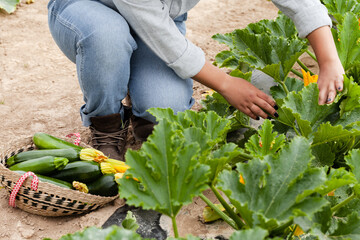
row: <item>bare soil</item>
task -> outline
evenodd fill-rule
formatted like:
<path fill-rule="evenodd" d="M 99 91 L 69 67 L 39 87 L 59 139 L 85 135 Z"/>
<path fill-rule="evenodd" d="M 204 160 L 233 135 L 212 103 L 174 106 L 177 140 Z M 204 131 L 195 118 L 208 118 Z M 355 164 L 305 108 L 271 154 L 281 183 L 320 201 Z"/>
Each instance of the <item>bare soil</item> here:
<path fill-rule="evenodd" d="M 58 48 L 50 34 L 47 23 L 47 1 L 38 1 L 29 5 L 22 3 L 14 14 L 9 15 L 0 11 L 0 147 L 1 153 L 14 143 L 39 131 L 63 137 L 70 133 L 79 132 L 86 143 L 89 137 L 89 132 L 87 128 L 83 127 L 80 120 L 79 109 L 83 103 L 82 94 L 77 81 L 75 65 L 66 58 Z M 189 13 L 187 24 L 187 37 L 205 51 L 208 60 L 213 61 L 217 53 L 226 48 L 215 41 L 211 38 L 214 34 L 230 32 L 237 28 L 243 28 L 248 24 L 265 18 L 272 19 L 277 16 L 277 9 L 271 2 L 264 0 L 203 0 L 193 9 Z M 18 209 L 11 208 L 8 204 L 8 193 L 2 188 L 0 194 L 0 239 L 41 239 L 45 237 L 56 239 L 65 234 L 75 232 L 87 226 L 101 226 L 106 220 L 119 206 L 116 202 L 96 211 L 83 216 L 75 217 L 49 218 L 30 214 Z M 195 198 L 194 203 L 184 208 L 178 216 L 180 236 L 184 236 L 189 233 L 199 236 L 210 237 L 227 230 L 226 226 L 220 222 L 205 225 L 198 221 L 205 203 Z M 202 94 L 207 88 L 195 82 L 194 86 L 195 110 L 201 107 L 199 102 L 202 98 Z"/>

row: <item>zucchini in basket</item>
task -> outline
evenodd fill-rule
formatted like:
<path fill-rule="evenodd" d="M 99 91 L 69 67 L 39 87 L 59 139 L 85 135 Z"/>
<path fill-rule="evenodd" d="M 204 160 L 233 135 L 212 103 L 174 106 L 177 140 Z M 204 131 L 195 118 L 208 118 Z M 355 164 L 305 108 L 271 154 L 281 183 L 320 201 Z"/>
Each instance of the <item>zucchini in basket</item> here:
<path fill-rule="evenodd" d="M 54 178 L 59 179 L 70 182 L 75 181 L 85 182 L 86 183 L 94 181 L 103 175 L 101 171 L 100 166 L 97 162 L 89 161 L 76 161 L 70 163 L 65 166 L 65 168 L 50 175 L 50 176 Z"/>
<path fill-rule="evenodd" d="M 73 188 L 82 192 L 89 193 L 94 195 L 105 196 L 116 196 L 118 193 L 118 185 L 115 180 L 114 174 L 107 174 L 100 177 L 100 178 L 93 182 L 85 184 L 80 182 L 74 181 L 73 184 Z"/>
<path fill-rule="evenodd" d="M 71 162 L 78 160 L 80 160 L 80 151 L 70 148 L 66 149 L 48 149 L 34 150 L 22 152 L 15 155 L 7 159 L 6 164 L 7 162 L 7 165 L 11 166 L 18 163 L 42 157 L 49 156 L 58 157 L 62 157 L 66 158 Z"/>
<path fill-rule="evenodd" d="M 79 151 L 83 148 L 81 147 L 61 139 L 45 133 L 41 132 L 38 132 L 33 135 L 33 141 L 37 148 L 42 149 L 61 149 L 72 148 Z"/>
<path fill-rule="evenodd" d="M 40 182 L 45 182 L 49 183 L 65 188 L 69 189 L 73 189 L 72 184 L 68 182 L 61 180 L 38 174 L 36 174 Z M 23 171 L 13 171 L 20 174 L 21 175 L 25 174 L 27 172 Z"/>
<path fill-rule="evenodd" d="M 69 160 L 66 158 L 61 157 L 45 156 L 46 157 L 42 157 L 22 162 L 16 164 L 8 168 L 13 171 L 19 170 L 26 171 L 28 171 L 35 172 L 33 173 L 38 174 L 47 175 L 57 170 L 61 170 L 68 164 Z"/>

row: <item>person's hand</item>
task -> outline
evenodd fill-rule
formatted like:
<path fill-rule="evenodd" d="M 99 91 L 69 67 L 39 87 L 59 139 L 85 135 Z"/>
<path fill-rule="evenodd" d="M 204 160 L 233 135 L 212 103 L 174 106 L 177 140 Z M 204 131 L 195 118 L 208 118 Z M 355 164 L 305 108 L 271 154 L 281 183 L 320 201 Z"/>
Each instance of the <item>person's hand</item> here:
<path fill-rule="evenodd" d="M 332 103 L 334 101 L 337 91 L 342 91 L 343 87 L 343 78 L 344 70 L 340 60 L 338 56 L 336 46 L 329 26 L 324 26 L 317 29 L 310 33 L 307 37 L 314 51 L 318 61 L 319 69 L 319 77 L 318 81 L 319 95 L 319 101 L 319 105 Z"/>
<path fill-rule="evenodd" d="M 324 104 L 328 104 L 333 102 L 337 93 L 337 91 L 342 91 L 343 89 L 343 78 L 344 70 L 342 65 L 340 61 L 331 61 L 327 63 L 323 63 L 320 68 L 319 75 L 318 83 L 319 93 L 319 103 L 320 105 Z"/>
<path fill-rule="evenodd" d="M 258 120 L 262 118 L 278 117 L 278 113 L 276 112 L 277 106 L 274 100 L 269 96 L 257 88 L 249 82 L 245 80 L 240 78 L 232 77 L 228 75 L 228 76 L 223 83 L 223 85 L 219 92 L 230 104 L 253 119 Z"/>
<path fill-rule="evenodd" d="M 261 116 L 264 119 L 272 117 L 278 117 L 276 102 L 269 96 L 244 79 L 233 77 L 227 74 L 207 61 L 204 66 L 198 74 L 193 77 L 193 79 L 216 91 L 222 95 L 231 105 L 255 120 L 259 120 Z"/>

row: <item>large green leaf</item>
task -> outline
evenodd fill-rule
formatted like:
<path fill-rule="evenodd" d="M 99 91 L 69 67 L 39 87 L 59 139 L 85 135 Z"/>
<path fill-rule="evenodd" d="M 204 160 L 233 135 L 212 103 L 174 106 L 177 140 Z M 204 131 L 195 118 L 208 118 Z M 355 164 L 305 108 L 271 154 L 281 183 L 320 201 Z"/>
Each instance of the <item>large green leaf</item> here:
<path fill-rule="evenodd" d="M 335 17 L 337 21 L 341 23 L 343 20 L 345 14 L 349 12 L 355 13 L 356 15 L 360 15 L 360 5 L 358 1 L 356 0 L 323 0 L 324 5 L 327 7 L 329 14 L 333 15 Z"/>
<path fill-rule="evenodd" d="M 352 172 L 355 176 L 357 180 L 357 184 L 354 186 L 354 190 L 358 197 L 359 195 L 360 197 L 360 149 L 353 149 L 345 158 L 345 160 L 350 167 Z"/>
<path fill-rule="evenodd" d="M 0 9 L 4 9 L 7 13 L 13 13 L 16 9 L 16 5 L 20 3 L 20 0 L 0 0 Z"/>
<path fill-rule="evenodd" d="M 214 144 L 225 139 L 226 135 L 230 128 L 230 120 L 221 117 L 213 111 L 203 112 L 197 112 L 190 110 L 186 110 L 182 112 L 178 112 L 176 116 L 173 111 L 173 110 L 169 108 L 165 109 L 157 108 L 152 108 L 148 110 L 152 115 L 156 117 L 157 121 L 164 119 L 166 119 L 173 124 L 170 125 L 176 130 L 183 130 L 192 127 L 196 127 L 200 129 L 209 135 L 208 142 L 212 142 Z"/>
<path fill-rule="evenodd" d="M 360 86 L 356 83 L 354 82 L 352 78 L 349 79 L 348 77 L 344 76 L 344 89 L 342 93 L 341 94 L 345 99 L 342 100 L 340 106 L 340 117 L 343 119 L 347 118 L 348 115 L 351 115 L 351 112 L 355 109 L 359 109 L 360 107 Z M 360 119 L 356 120 L 359 121 Z"/>
<path fill-rule="evenodd" d="M 270 120 L 265 120 L 261 127 L 258 131 L 259 134 L 254 134 L 245 145 L 247 151 L 251 153 L 254 157 L 259 157 L 261 158 L 269 154 L 276 154 L 279 150 L 280 148 L 284 146 L 285 140 L 285 135 L 281 134 L 279 136 L 277 132 L 273 132 L 273 126 Z"/>
<path fill-rule="evenodd" d="M 285 84 L 289 92 L 296 91 L 294 92 L 298 92 L 302 90 L 304 86 L 304 82 L 301 80 L 294 78 L 287 78 L 285 82 Z M 270 92 L 274 99 L 282 99 L 286 97 L 288 95 L 280 85 L 278 85 L 276 86 L 271 87 Z"/>
<path fill-rule="evenodd" d="M 360 63 L 360 48 L 359 44 L 360 32 L 358 18 L 356 15 L 350 12 L 344 13 L 344 19 L 343 23 L 338 25 L 338 30 L 333 29 L 332 32 L 333 32 L 334 40 L 336 44 L 338 54 L 343 66 L 346 71 L 355 65 Z"/>
<path fill-rule="evenodd" d="M 294 23 L 290 18 L 285 15 L 280 13 L 276 19 L 275 20 L 271 20 L 267 19 L 261 20 L 255 23 L 250 23 L 246 28 L 250 32 L 256 34 L 266 33 L 270 35 L 278 37 L 293 38 L 297 38 L 298 31 L 297 33 L 297 31 Z"/>
<path fill-rule="evenodd" d="M 357 181 L 353 173 L 350 172 L 342 168 L 337 169 L 331 168 L 330 171 L 327 176 L 327 181 L 320 187 L 315 191 L 324 196 L 332 191 L 344 186 L 356 183 Z"/>
<path fill-rule="evenodd" d="M 142 240 L 143 238 L 138 234 L 133 231 L 128 230 L 114 225 L 110 227 L 105 229 L 101 229 L 96 227 L 90 227 L 85 229 L 85 230 L 70 234 L 68 234 L 63 236 L 58 240 L 116 240 L 126 240 L 130 239 L 135 240 Z"/>
<path fill-rule="evenodd" d="M 255 227 L 255 228 L 238 231 L 236 231 L 231 235 L 229 240 L 255 240 L 253 239 L 260 240 L 264 240 L 269 235 L 268 231 L 259 227 Z"/>
<path fill-rule="evenodd" d="M 324 199 L 309 195 L 316 189 L 323 185 L 327 179 L 324 169 L 309 167 L 312 156 L 310 150 L 310 144 L 306 138 L 300 137 L 295 137 L 292 142 L 281 150 L 278 155 L 267 155 L 263 160 L 256 158 L 246 163 L 241 163 L 237 164 L 237 171 L 225 171 L 219 175 L 219 182 L 218 187 L 227 195 L 242 217 L 251 227 L 257 225 L 267 229 L 273 229 L 299 215 L 310 215 L 322 208 L 327 203 Z M 245 184 L 240 183 L 239 178 L 242 174 Z"/>
<path fill-rule="evenodd" d="M 284 104 L 281 106 L 290 109 L 294 116 L 297 121 L 298 126 L 304 136 L 308 136 L 311 132 L 316 130 L 321 123 L 331 114 L 337 111 L 337 107 L 335 104 L 325 105 L 319 105 L 318 102 L 319 90 L 317 84 L 313 83 L 303 88 L 299 93 L 293 92 L 289 93 L 287 97 L 284 100 Z"/>
<path fill-rule="evenodd" d="M 247 63 L 252 67 L 260 70 L 267 74 L 279 82 L 283 82 L 300 55 L 307 49 L 307 45 L 302 41 L 298 39 L 287 39 L 283 37 L 278 37 L 270 36 L 266 33 L 256 34 L 251 33 L 246 29 L 242 30 L 237 30 L 233 32 L 234 45 L 237 51 L 242 53 L 240 60 Z"/>
<path fill-rule="evenodd" d="M 352 137 L 360 136 L 360 131 L 356 128 L 351 129 L 349 130 L 345 129 L 340 125 L 333 126 L 328 122 L 320 125 L 319 129 L 315 132 L 313 134 L 313 139 L 312 146 L 316 146 L 319 145 L 333 142 L 346 141 L 346 142 Z"/>
<path fill-rule="evenodd" d="M 208 182 L 209 166 L 201 165 L 198 161 L 200 148 L 198 143 L 188 142 L 174 131 L 167 119 L 163 119 L 155 126 L 153 134 L 149 136 L 148 140 L 144 143 L 139 151 L 128 150 L 126 154 L 126 162 L 130 167 L 126 174 L 129 178 L 124 177 L 119 180 L 119 185 L 120 196 L 126 199 L 129 205 L 140 206 L 146 209 L 152 209 L 171 217 L 175 217 L 182 206 L 191 202 L 193 197 L 199 194 L 207 188 L 206 182 Z M 134 180 L 135 177 L 138 181 Z"/>

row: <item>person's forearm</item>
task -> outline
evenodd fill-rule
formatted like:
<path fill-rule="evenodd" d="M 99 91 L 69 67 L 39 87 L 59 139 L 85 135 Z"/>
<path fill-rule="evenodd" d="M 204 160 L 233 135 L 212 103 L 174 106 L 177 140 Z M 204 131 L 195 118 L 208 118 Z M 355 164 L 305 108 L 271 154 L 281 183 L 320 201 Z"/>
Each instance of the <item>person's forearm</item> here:
<path fill-rule="evenodd" d="M 206 61 L 205 64 L 199 73 L 193 77 L 193 79 L 202 84 L 222 94 L 222 93 L 226 87 L 224 86 L 228 80 L 229 75 L 224 72 L 210 63 L 210 62 Z"/>
<path fill-rule="evenodd" d="M 307 37 L 314 51 L 317 58 L 319 67 L 322 68 L 322 66 L 330 62 L 336 61 L 340 61 L 338 56 L 336 47 L 333 38 L 330 27 L 328 26 L 324 26 L 317 29 L 310 33 Z"/>

